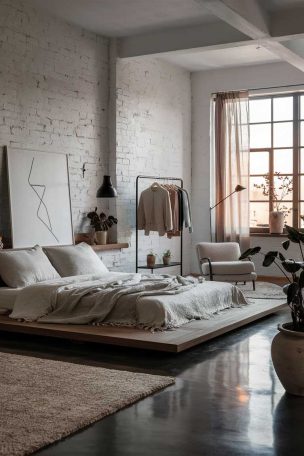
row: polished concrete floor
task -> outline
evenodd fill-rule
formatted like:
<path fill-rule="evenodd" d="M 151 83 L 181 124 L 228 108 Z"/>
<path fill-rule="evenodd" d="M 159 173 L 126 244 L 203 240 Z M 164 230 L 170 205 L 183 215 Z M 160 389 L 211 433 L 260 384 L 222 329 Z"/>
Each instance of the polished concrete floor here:
<path fill-rule="evenodd" d="M 304 455 L 304 399 L 286 395 L 273 369 L 270 357 L 271 340 L 277 331 L 277 323 L 290 320 L 287 310 L 178 355 L 172 355 L 115 348 L 86 344 L 75 344 L 47 339 L 0 335 L 0 350 L 115 368 L 176 376 L 176 384 L 121 411 L 60 442 L 38 452 L 42 456 L 172 456 L 216 456 L 285 455 L 291 456 Z"/>

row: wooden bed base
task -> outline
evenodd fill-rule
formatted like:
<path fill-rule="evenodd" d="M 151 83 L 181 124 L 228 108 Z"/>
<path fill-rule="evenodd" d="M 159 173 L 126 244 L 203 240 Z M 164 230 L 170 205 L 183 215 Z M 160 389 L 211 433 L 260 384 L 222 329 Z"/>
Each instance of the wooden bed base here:
<path fill-rule="evenodd" d="M 178 353 L 211 339 L 221 335 L 285 308 L 287 305 L 280 300 L 265 300 L 240 308 L 234 308 L 223 311 L 209 320 L 198 320 L 190 322 L 177 329 L 153 333 L 148 331 L 131 328 L 121 328 L 101 326 L 25 323 L 15 321 L 6 316 L 0 316 L 0 331 L 52 337 L 73 340 L 136 348 L 153 350 L 165 352 Z"/>

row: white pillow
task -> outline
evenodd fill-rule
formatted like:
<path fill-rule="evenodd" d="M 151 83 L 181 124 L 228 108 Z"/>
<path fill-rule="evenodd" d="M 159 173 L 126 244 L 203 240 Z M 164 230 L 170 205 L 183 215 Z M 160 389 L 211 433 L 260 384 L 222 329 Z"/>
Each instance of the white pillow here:
<path fill-rule="evenodd" d="M 60 277 L 39 245 L 32 248 L 21 250 L 0 250 L 0 275 L 2 280 L 8 287 L 15 288 L 24 287 L 42 281 L 56 279 Z"/>
<path fill-rule="evenodd" d="M 59 273 L 61 277 L 65 277 L 90 274 L 103 274 L 109 271 L 102 261 L 90 246 L 84 242 L 77 245 L 48 247 L 43 249 L 45 252 L 52 264 Z"/>

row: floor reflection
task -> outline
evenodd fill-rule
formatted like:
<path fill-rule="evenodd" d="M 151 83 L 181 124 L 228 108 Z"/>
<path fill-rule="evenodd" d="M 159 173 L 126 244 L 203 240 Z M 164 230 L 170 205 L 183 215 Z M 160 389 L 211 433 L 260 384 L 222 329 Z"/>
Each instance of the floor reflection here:
<path fill-rule="evenodd" d="M 87 429 L 39 453 L 45 455 L 83 455 L 156 456 L 204 456 L 299 455 L 304 454 L 304 433 L 302 429 L 304 398 L 287 397 L 272 367 L 270 352 L 271 341 L 277 330 L 277 323 L 288 319 L 288 314 L 283 312 L 188 351 L 180 355 L 172 355 L 115 350 L 94 351 L 84 347 L 69 348 L 65 356 L 70 357 L 72 352 L 75 360 L 83 360 L 107 367 L 143 371 L 177 376 L 176 384 L 150 397 L 99 422 Z M 34 346 L 23 344 L 23 351 L 34 350 Z M 52 357 L 52 347 L 48 346 L 49 351 Z"/>

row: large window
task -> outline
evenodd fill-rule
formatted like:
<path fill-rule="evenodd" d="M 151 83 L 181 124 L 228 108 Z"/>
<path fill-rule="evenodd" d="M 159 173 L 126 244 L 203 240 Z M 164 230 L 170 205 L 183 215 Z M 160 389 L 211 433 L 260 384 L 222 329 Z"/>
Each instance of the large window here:
<path fill-rule="evenodd" d="M 300 216 L 304 214 L 304 95 L 297 93 L 293 94 L 250 98 L 249 104 L 250 110 L 250 224 L 252 232 L 262 232 L 268 230 L 269 220 L 269 212 L 275 210 L 284 211 L 286 223 L 295 227 L 303 227 L 304 223 Z"/>

